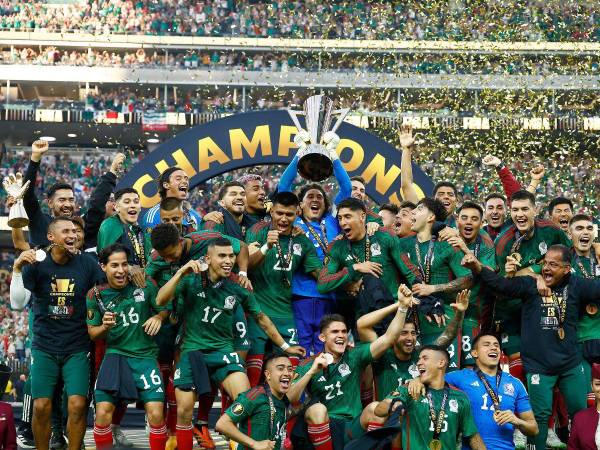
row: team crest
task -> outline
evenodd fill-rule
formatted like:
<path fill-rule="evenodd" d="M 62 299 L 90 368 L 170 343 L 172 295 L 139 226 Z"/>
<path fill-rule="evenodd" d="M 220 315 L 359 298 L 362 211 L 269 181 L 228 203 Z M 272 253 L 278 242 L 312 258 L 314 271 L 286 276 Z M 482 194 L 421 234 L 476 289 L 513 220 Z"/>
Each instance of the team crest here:
<path fill-rule="evenodd" d="M 225 298 L 224 305 L 224 309 L 231 310 L 233 309 L 236 304 L 236 297 L 234 296 L 229 296 Z"/>
<path fill-rule="evenodd" d="M 451 412 L 458 413 L 458 403 L 456 399 L 450 399 L 448 404 Z"/>
<path fill-rule="evenodd" d="M 415 378 L 419 376 L 419 371 L 416 365 L 414 363 L 409 366 L 408 371 L 413 378 Z"/>
<path fill-rule="evenodd" d="M 93 320 L 95 315 L 94 311 L 90 310 L 87 311 L 87 317 L 89 321 Z"/>
<path fill-rule="evenodd" d="M 542 241 L 539 245 L 539 250 L 541 255 L 545 255 L 547 253 L 548 247 L 545 241 Z"/>
<path fill-rule="evenodd" d="M 379 243 L 375 243 L 371 244 L 371 252 L 372 256 L 380 256 L 381 254 L 381 248 Z"/>
<path fill-rule="evenodd" d="M 508 343 L 508 335 L 506 333 L 502 333 L 501 338 L 502 343 L 505 344 L 503 343 Z"/>
<path fill-rule="evenodd" d="M 538 374 L 533 374 L 531 377 L 531 384 L 534 385 L 539 385 L 540 383 L 540 375 Z"/>
<path fill-rule="evenodd" d="M 296 243 L 294 244 L 293 245 L 293 251 L 294 255 L 301 256 L 302 254 L 302 247 L 300 244 Z"/>
<path fill-rule="evenodd" d="M 350 368 L 349 367 L 346 363 L 344 363 L 339 366 L 338 370 L 341 376 L 344 377 L 350 374 L 351 372 Z"/>
<path fill-rule="evenodd" d="M 235 402 L 237 403 L 233 404 L 231 408 L 234 415 L 239 416 L 243 414 L 244 412 L 244 408 L 242 404 Z"/>
<path fill-rule="evenodd" d="M 134 290 L 133 295 L 134 299 L 136 303 L 145 301 L 145 297 L 143 289 L 137 288 L 139 289 Z"/>
<path fill-rule="evenodd" d="M 511 396 L 514 396 L 515 392 L 515 391 L 514 387 L 512 383 L 508 383 L 504 385 L 504 394 Z"/>

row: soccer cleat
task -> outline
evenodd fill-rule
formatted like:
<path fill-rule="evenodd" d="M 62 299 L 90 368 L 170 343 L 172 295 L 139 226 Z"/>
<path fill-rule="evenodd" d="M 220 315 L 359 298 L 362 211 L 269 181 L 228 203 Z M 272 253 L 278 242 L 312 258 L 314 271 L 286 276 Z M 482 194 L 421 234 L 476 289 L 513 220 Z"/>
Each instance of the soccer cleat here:
<path fill-rule="evenodd" d="M 515 447 L 516 450 L 525 450 L 527 445 L 527 440 L 526 436 L 518 429 L 516 427 L 513 436 L 513 440 Z"/>
<path fill-rule="evenodd" d="M 557 435 L 554 430 L 555 429 L 548 429 L 548 432 L 546 442 L 546 446 L 552 449 L 564 449 L 568 446 L 562 442 Z"/>
<path fill-rule="evenodd" d="M 112 425 L 113 441 L 113 445 L 118 448 L 129 448 L 133 447 L 133 443 L 129 441 L 121 429 L 121 427 L 116 425 Z"/>
<path fill-rule="evenodd" d="M 207 424 L 195 424 L 193 428 L 193 433 L 200 448 L 205 449 L 215 449 L 216 446 L 211 436 Z"/>
<path fill-rule="evenodd" d="M 165 450 L 177 450 L 177 443 L 176 436 L 174 435 L 170 435 L 168 439 L 165 446 Z"/>
<path fill-rule="evenodd" d="M 22 427 L 19 431 L 17 437 L 17 441 L 18 447 L 25 449 L 35 449 L 35 443 L 32 431 L 30 425 Z"/>
<path fill-rule="evenodd" d="M 50 449 L 53 450 L 62 450 L 66 448 L 67 447 L 67 443 L 65 439 L 65 438 L 61 432 L 52 432 L 50 442 Z"/>

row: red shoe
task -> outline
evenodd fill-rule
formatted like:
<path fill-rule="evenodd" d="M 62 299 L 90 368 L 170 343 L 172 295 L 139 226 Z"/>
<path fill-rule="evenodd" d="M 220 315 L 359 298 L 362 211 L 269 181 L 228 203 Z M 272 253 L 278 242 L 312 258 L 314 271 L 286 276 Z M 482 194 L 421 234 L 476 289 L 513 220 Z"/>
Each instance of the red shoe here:
<path fill-rule="evenodd" d="M 203 424 L 195 424 L 193 428 L 193 433 L 200 448 L 205 449 L 216 449 L 216 446 L 211 436 L 207 425 Z"/>

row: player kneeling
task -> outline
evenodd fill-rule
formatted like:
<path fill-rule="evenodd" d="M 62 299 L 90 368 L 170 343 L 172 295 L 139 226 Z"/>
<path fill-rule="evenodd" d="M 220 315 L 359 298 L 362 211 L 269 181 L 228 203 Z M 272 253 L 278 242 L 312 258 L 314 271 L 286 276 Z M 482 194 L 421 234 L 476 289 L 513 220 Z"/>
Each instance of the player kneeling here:
<path fill-rule="evenodd" d="M 290 387 L 294 369 L 289 357 L 280 353 L 276 353 L 267 356 L 264 363 L 265 383 L 254 388 L 240 395 L 237 399 L 219 420 L 216 425 L 216 430 L 240 444 L 236 450 L 278 450 L 282 449 L 286 434 L 286 415 L 288 402 L 286 395 Z M 236 428 L 238 423 L 241 429 Z"/>
<path fill-rule="evenodd" d="M 225 238 L 217 238 L 209 242 L 204 263 L 198 260 L 191 260 L 178 270 L 175 274 L 160 290 L 157 297 L 157 304 L 163 305 L 176 298 L 184 303 L 178 309 L 185 312 L 183 319 L 183 335 L 181 347 L 181 356 L 174 375 L 177 405 L 177 442 L 178 450 L 192 450 L 192 417 L 194 404 L 198 395 L 210 391 L 210 386 L 206 386 L 208 375 L 213 383 L 223 388 L 232 399 L 236 399 L 239 394 L 250 389 L 250 384 L 239 356 L 234 350 L 234 338 L 232 330 L 236 306 L 240 303 L 246 314 L 252 317 L 274 344 L 280 347 L 290 355 L 304 356 L 304 349 L 288 345 L 278 332 L 273 323 L 261 310 L 253 294 L 230 279 L 236 258 L 231 243 Z"/>
<path fill-rule="evenodd" d="M 287 396 L 292 403 L 298 402 L 305 391 L 310 395 L 310 401 L 304 415 L 303 420 L 299 420 L 292 433 L 293 449 L 313 448 L 318 450 L 342 449 L 346 443 L 361 436 L 365 432 L 382 426 L 384 419 L 375 416 L 374 412 L 377 402 L 370 403 L 363 411 L 360 395 L 361 374 L 365 367 L 382 356 L 397 341 L 404 326 L 407 311 L 414 301 L 411 291 L 402 284 L 398 289 L 398 302 L 396 314 L 384 334 L 372 342 L 359 344 L 352 348 L 348 348 L 348 329 L 342 316 L 336 314 L 324 316 L 321 321 L 319 338 L 324 344 L 324 351 L 312 358 L 303 361 L 296 371 L 297 375 Z"/>
<path fill-rule="evenodd" d="M 168 437 L 163 415 L 164 389 L 158 365 L 156 360 L 158 351 L 153 337 L 159 331 L 163 319 L 169 315 L 161 312 L 156 303 L 157 287 L 151 279 L 146 279 L 146 288 L 138 288 L 128 281 L 128 262 L 129 250 L 120 244 L 113 244 L 100 251 L 99 261 L 107 279 L 107 285 L 96 287 L 90 290 L 87 296 L 87 323 L 91 340 L 106 339 L 106 352 L 98 374 L 95 391 L 96 411 L 96 420 L 94 428 L 94 440 L 99 450 L 112 448 L 113 440 L 111 424 L 116 402 L 132 402 L 139 399 L 144 403 L 150 427 L 150 450 L 163 450 Z"/>

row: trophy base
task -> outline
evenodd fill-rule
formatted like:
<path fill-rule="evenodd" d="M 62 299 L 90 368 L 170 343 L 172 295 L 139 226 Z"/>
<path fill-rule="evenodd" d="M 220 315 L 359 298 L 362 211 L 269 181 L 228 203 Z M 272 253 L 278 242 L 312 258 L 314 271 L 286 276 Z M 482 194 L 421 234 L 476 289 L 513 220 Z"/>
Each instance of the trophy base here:
<path fill-rule="evenodd" d="M 298 168 L 298 173 L 304 178 L 313 182 L 320 182 L 330 177 L 333 173 L 333 164 L 330 158 L 326 155 L 324 151 L 310 151 L 315 149 L 312 145 L 307 148 L 308 151 L 303 155 L 299 155 Z"/>
<path fill-rule="evenodd" d="M 24 217 L 14 217 L 16 218 L 12 218 L 7 221 L 8 226 L 12 228 L 22 228 L 28 226 L 29 222 L 28 218 Z"/>

